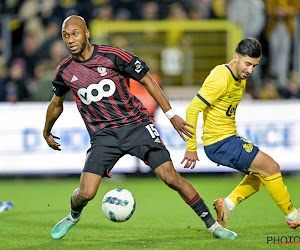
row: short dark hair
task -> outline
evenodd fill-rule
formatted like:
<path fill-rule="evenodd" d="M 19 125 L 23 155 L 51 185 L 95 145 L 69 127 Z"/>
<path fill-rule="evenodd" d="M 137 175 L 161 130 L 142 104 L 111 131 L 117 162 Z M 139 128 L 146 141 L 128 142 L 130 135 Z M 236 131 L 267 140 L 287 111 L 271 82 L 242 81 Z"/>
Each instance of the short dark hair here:
<path fill-rule="evenodd" d="M 236 48 L 236 50 L 235 52 L 244 56 L 248 56 L 252 58 L 257 58 L 261 57 L 262 53 L 262 48 L 260 43 L 257 39 L 253 38 L 246 38 L 239 42 L 239 43 Z"/>

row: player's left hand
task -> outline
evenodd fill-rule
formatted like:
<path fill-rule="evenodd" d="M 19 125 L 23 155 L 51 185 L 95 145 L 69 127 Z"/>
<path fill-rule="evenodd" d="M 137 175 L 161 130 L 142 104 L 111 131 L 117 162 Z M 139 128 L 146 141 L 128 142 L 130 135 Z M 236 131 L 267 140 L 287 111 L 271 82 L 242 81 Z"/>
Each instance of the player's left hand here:
<path fill-rule="evenodd" d="M 183 140 L 186 141 L 186 139 L 184 135 L 189 136 L 187 137 L 193 138 L 194 133 L 190 130 L 187 127 L 195 128 L 190 124 L 188 123 L 179 116 L 177 115 L 174 116 L 174 117 L 170 119 L 171 122 L 176 131 L 177 131 Z"/>
<path fill-rule="evenodd" d="M 182 159 L 181 164 L 185 162 L 186 160 L 185 166 L 184 164 L 184 168 L 189 168 L 190 166 L 192 170 L 196 165 L 196 161 L 199 161 L 199 159 L 196 151 L 194 152 L 186 150 L 183 160 Z"/>
<path fill-rule="evenodd" d="M 50 147 L 55 150 L 61 151 L 60 146 L 62 146 L 53 139 L 61 139 L 58 137 L 51 134 L 53 133 L 48 133 L 50 134 L 44 134 L 44 137 L 46 141 L 49 146 Z"/>

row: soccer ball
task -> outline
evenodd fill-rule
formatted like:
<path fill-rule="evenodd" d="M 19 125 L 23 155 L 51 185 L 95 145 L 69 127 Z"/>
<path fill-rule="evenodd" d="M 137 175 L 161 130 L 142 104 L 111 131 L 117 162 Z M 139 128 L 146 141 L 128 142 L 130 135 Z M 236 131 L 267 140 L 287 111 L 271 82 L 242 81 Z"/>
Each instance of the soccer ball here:
<path fill-rule="evenodd" d="M 115 188 L 117 189 L 110 190 L 104 197 L 102 201 L 102 210 L 105 216 L 110 220 L 114 222 L 122 222 L 126 221 L 131 218 L 134 213 L 136 208 L 136 204 L 135 199 L 131 192 L 125 189 L 121 188 Z"/>

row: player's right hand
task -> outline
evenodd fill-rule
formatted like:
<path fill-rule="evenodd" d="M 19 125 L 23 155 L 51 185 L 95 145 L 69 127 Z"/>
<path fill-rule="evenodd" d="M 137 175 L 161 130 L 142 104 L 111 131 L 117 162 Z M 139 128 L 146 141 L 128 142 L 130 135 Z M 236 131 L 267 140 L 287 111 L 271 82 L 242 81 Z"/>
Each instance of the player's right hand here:
<path fill-rule="evenodd" d="M 192 170 L 196 165 L 196 161 L 199 161 L 199 159 L 196 151 L 194 152 L 186 150 L 183 160 L 181 162 L 182 165 L 186 160 L 185 166 L 184 164 L 184 168 L 189 168 L 190 166 Z"/>
<path fill-rule="evenodd" d="M 194 126 L 193 126 L 188 123 L 183 119 L 180 116 L 176 115 L 170 120 L 172 124 L 175 129 L 179 134 L 184 141 L 186 141 L 185 135 L 191 138 L 193 138 L 194 132 L 187 128 L 189 127 L 194 128 Z"/>
<path fill-rule="evenodd" d="M 55 150 L 61 151 L 60 146 L 62 146 L 53 139 L 60 139 L 59 137 L 55 136 L 50 133 L 48 134 L 44 134 L 44 137 L 46 141 L 49 146 L 50 147 Z"/>

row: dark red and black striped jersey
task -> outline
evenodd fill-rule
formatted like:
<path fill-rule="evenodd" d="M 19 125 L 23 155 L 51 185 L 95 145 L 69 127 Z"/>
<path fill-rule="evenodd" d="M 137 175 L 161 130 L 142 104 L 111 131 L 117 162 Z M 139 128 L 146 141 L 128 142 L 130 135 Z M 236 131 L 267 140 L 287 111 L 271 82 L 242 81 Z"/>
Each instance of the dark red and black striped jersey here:
<path fill-rule="evenodd" d="M 138 57 L 119 48 L 103 45 L 94 45 L 94 51 L 92 55 L 88 60 L 82 61 L 75 60 L 71 55 L 67 58 L 63 60 L 57 68 L 52 85 L 55 95 L 60 96 L 64 96 L 71 88 L 79 111 L 84 121 L 90 135 L 103 129 L 110 128 L 116 129 L 123 126 L 140 123 L 153 120 L 150 116 L 148 111 L 139 99 L 130 92 L 129 85 L 129 78 L 139 81 L 145 76 L 149 69 L 145 62 Z"/>

